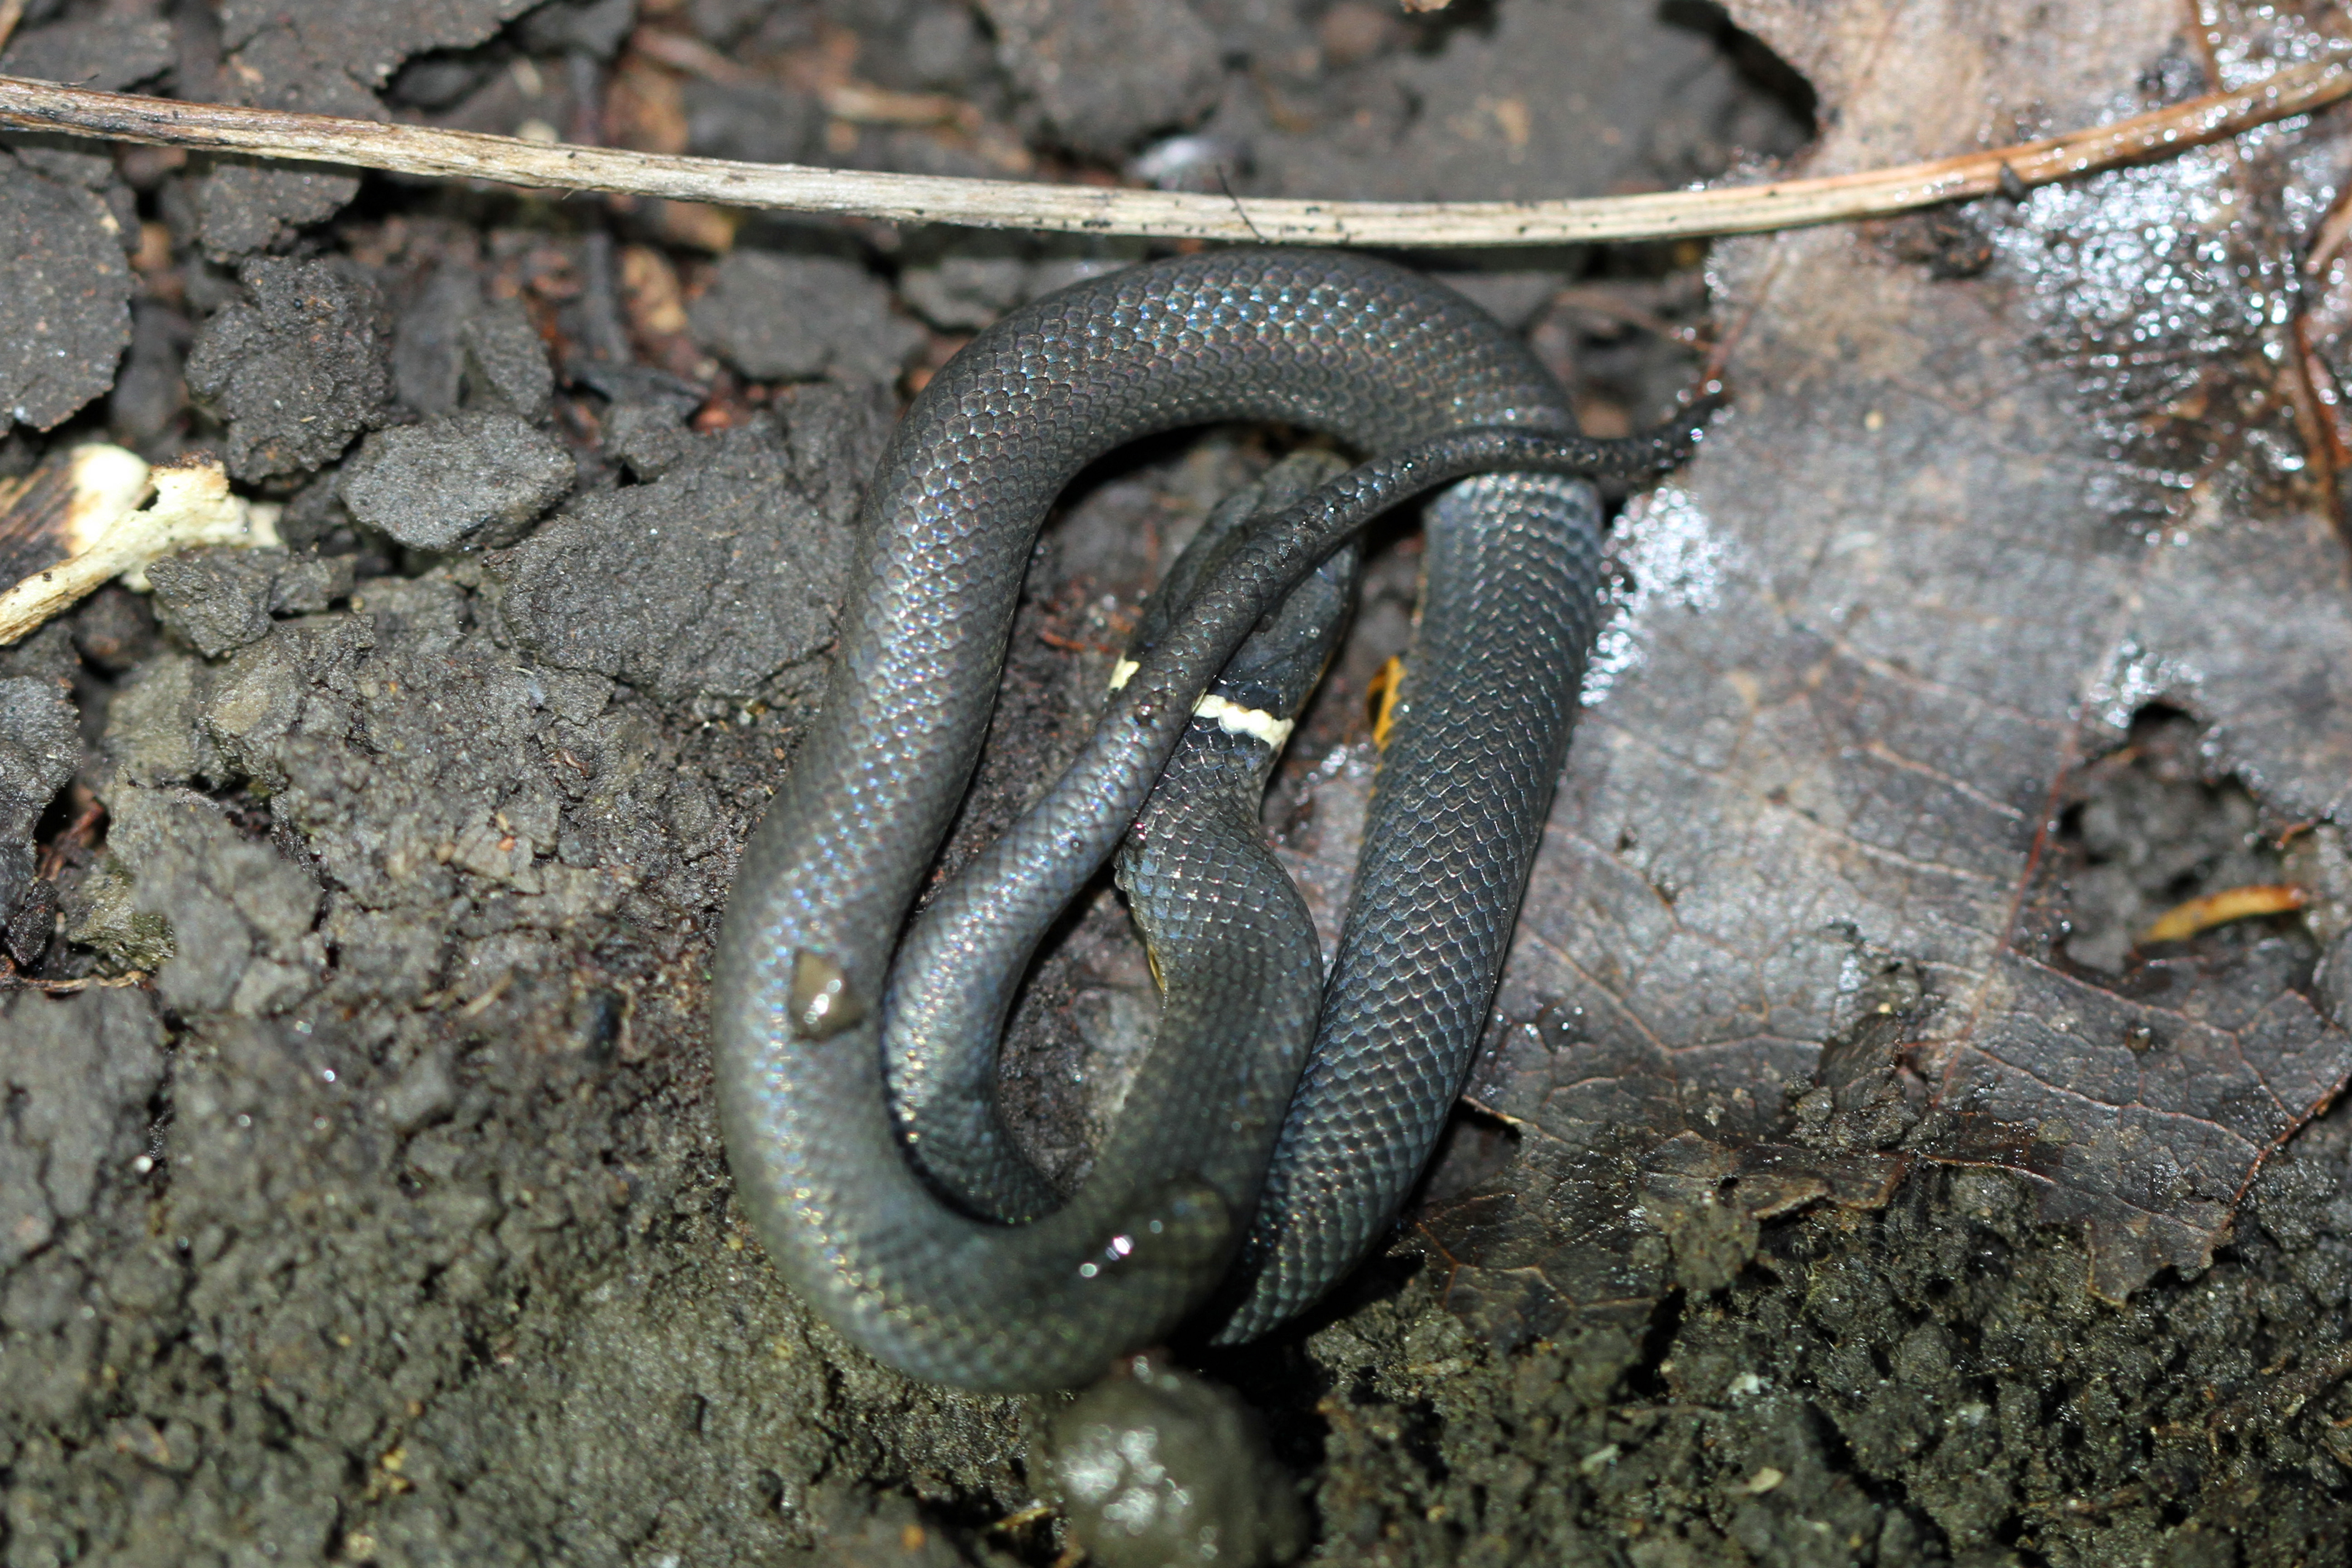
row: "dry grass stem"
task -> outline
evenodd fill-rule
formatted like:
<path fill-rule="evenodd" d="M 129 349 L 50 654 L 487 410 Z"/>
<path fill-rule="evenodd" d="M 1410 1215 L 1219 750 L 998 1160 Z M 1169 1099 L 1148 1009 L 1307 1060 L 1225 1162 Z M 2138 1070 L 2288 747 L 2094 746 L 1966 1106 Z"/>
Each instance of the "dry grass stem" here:
<path fill-rule="evenodd" d="M 1550 202 L 1375 203 L 1257 198 L 772 165 L 560 144 L 427 127 L 100 92 L 0 77 L 0 125 L 111 140 L 491 182 L 530 188 L 598 192 L 918 223 L 1193 239 L 1421 247 L 1639 240 L 1769 230 L 1888 215 L 2159 158 L 2332 103 L 2352 92 L 2352 62 L 2337 54 L 2236 89 L 2058 137 L 1899 167 L 1741 186 Z"/>

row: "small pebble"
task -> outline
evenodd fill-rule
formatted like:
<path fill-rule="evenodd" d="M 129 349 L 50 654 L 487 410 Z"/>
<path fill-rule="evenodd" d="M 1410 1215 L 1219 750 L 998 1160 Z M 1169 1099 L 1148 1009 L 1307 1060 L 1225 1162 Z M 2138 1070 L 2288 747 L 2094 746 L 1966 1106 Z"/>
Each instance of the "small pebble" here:
<path fill-rule="evenodd" d="M 1033 1460 L 1065 1510 L 1071 1540 L 1097 1568 L 1173 1568 L 1193 1564 L 1249 1568 L 1287 1561 L 1307 1545 L 1307 1527 L 1295 1480 L 1272 1456 L 1255 1414 L 1232 1393 L 1150 1355 L 1138 1355 L 1050 1419 Z"/>

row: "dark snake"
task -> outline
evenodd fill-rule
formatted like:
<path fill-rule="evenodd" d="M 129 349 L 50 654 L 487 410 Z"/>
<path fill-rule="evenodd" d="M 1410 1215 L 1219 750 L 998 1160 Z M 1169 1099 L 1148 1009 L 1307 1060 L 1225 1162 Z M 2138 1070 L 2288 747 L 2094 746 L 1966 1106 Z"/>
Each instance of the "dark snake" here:
<path fill-rule="evenodd" d="M 740 1201 L 788 1281 L 846 1336 L 909 1374 L 981 1390 L 1080 1384 L 1216 1300 L 1220 1340 L 1255 1336 L 1312 1302 L 1379 1238 L 1427 1158 L 1480 1037 L 1564 753 L 1599 606 L 1599 512 L 1581 474 L 1656 472 L 1688 453 L 1693 424 L 1618 443 L 1578 437 L 1563 392 L 1511 336 L 1456 293 L 1386 263 L 1346 254 L 1265 250 L 1181 257 L 1078 285 L 1024 307 L 978 336 L 925 387 L 890 440 L 865 508 L 854 590 L 825 701 L 744 858 L 713 966 L 713 1029 L 722 1118 Z M 1036 937 L 1119 842 L 1234 649 L 1362 522 L 1424 489 L 1475 473 L 1432 507 L 1422 622 L 1371 805 L 1354 897 L 1304 1068 L 1253 1068 L 1255 1039 L 1154 1045 L 1087 1181 L 1065 1201 L 1023 1173 L 975 1079 Z M 1087 461 L 1139 436 L 1223 419 L 1276 420 L 1325 431 L 1374 457 L 1302 498 L 1251 521 L 1169 614 L 1080 756 L 1045 798 L 933 900 L 899 954 L 901 932 L 977 761 L 1028 554 L 1053 500 Z M 1229 984 L 1214 959 L 1197 984 Z"/>

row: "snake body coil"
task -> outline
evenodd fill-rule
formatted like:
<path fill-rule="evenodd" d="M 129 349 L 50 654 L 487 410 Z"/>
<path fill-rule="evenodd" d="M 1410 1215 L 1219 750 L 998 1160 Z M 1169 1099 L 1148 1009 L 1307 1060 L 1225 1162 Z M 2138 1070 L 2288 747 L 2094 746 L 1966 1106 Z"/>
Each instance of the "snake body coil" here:
<path fill-rule="evenodd" d="M 925 388 L 891 441 L 866 507 L 855 590 L 825 703 L 746 854 L 716 955 L 712 1016 L 723 1121 L 741 1200 L 786 1278 L 829 1320 L 876 1354 L 915 1375 L 974 1388 L 1020 1390 L 1088 1382 L 1111 1357 L 1161 1337 L 1205 1298 L 1241 1250 L 1244 1294 L 1222 1337 L 1258 1333 L 1312 1300 L 1377 1239 L 1425 1159 L 1481 1031 L 1568 736 L 1597 599 L 1598 521 L 1590 488 L 1557 473 L 1663 467 L 1687 443 L 1600 444 L 1576 438 L 1562 392 L 1510 336 L 1456 294 L 1389 265 L 1345 254 L 1256 251 L 1188 257 L 1118 273 L 1034 302 L 979 336 Z M 1087 461 L 1143 434 L 1233 417 L 1318 427 L 1377 456 L 1258 529 L 1143 658 L 1071 776 L 996 849 L 1025 892 L 965 878 L 925 915 L 945 940 L 1009 942 L 991 921 L 1066 894 L 1107 854 L 1166 763 L 1207 683 L 1261 616 L 1355 525 L 1423 487 L 1479 469 L 1509 468 L 1456 488 L 1433 510 L 1423 626 L 1373 805 L 1363 864 L 1314 1050 L 1254 1215 L 1256 1184 L 1219 1174 L 1214 1144 L 1255 1110 L 1156 1051 L 1128 1099 L 1158 1122 L 1052 1213 L 1009 1226 L 943 1204 L 910 1163 L 885 1095 L 883 1031 L 930 1004 L 888 979 L 902 925 L 977 761 L 1026 558 L 1049 505 Z"/>

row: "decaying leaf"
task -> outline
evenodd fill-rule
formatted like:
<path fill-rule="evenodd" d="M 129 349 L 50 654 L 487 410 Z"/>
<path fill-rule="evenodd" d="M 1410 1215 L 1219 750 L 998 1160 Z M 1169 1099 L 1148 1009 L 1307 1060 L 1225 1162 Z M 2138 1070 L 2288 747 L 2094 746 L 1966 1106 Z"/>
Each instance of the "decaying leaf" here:
<path fill-rule="evenodd" d="M 1805 1201 L 1877 1203 L 1916 1161 L 2000 1165 L 2035 1186 L 2044 1216 L 2086 1236 L 2092 1290 L 2119 1300 L 2162 1269 L 2207 1264 L 2262 1161 L 2332 1099 L 2352 1071 L 2352 1038 L 2306 996 L 2316 948 L 2303 928 L 2102 973 L 2064 967 L 2063 865 L 2051 840 L 2065 781 L 2158 702 L 2199 729 L 2201 765 L 2248 791 L 2267 833 L 2335 818 L 2352 772 L 2352 579 L 2327 491 L 2306 477 L 2291 388 L 2302 258 L 2352 151 L 2340 116 L 1951 216 L 1982 242 L 1983 266 L 1939 266 L 1944 253 L 1857 230 L 1811 230 L 1720 246 L 1714 273 L 1737 405 L 1688 470 L 1629 510 L 1614 541 L 1624 580 L 1497 1008 L 1507 1020 L 1480 1097 L 1510 1128 L 1465 1128 L 1434 1176 L 1418 1234 L 1450 1272 L 1454 1304 L 1507 1339 L 1724 1282 L 1756 1220 Z M 1752 0 L 1731 14 L 1809 73 L 1826 108 L 1809 173 L 1933 154 L 2179 98 L 2319 45 L 2318 26 L 2267 11 L 2214 60 L 2180 37 L 2180 8 L 2149 0 L 1970 12 Z M 2340 260 L 2323 280 L 2329 301 L 2352 290 Z"/>
<path fill-rule="evenodd" d="M 1579 1039 L 1573 1017 L 1556 1014 L 1513 1031 L 1476 1091 L 1486 1116 L 1460 1125 L 1427 1194 L 1415 1238 L 1447 1272 L 1447 1300 L 1505 1346 L 1552 1334 L 1570 1324 L 1637 1329 L 1669 1288 L 1706 1290 L 1725 1286 L 1755 1252 L 1759 1222 L 1820 1201 L 1866 1208 L 1883 1204 L 1909 1167 L 1909 1156 L 1895 1150 L 1806 1148 L 1787 1142 L 1726 1139 L 1710 1125 L 1717 1108 L 1705 1096 L 1688 1100 L 1671 1055 L 1651 1047 L 1604 1045 Z"/>
<path fill-rule="evenodd" d="M 2023 1174 L 2036 1185 L 2044 1218 L 2084 1226 L 2091 1258 L 2090 1289 L 2118 1301 L 2163 1268 L 2200 1270 L 2230 1231 L 2230 1215 L 2262 1161 L 2339 1089 L 2352 1058 L 2346 1036 L 2291 987 L 2293 953 L 2276 942 L 2213 974 L 2168 962 L 2137 976 L 2146 999 L 2127 997 L 2007 953 L 1978 994 L 1972 1034 L 1951 1047 L 1934 1116 L 1915 1142 L 1922 1155 L 1947 1163 L 1990 1164 Z"/>

